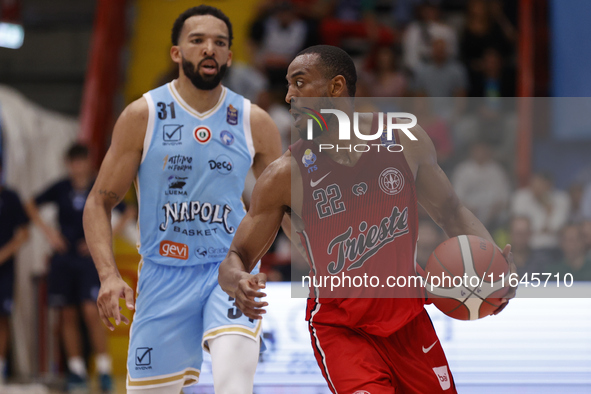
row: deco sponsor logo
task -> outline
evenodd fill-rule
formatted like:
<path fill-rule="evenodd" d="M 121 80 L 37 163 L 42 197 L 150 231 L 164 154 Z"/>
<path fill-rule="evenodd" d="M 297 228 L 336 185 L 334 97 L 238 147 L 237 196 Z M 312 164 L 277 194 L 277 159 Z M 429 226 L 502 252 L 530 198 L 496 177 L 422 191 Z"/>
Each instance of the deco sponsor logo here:
<path fill-rule="evenodd" d="M 179 155 L 175 155 L 171 156 L 167 155 L 163 160 L 163 170 L 182 171 L 187 171 L 192 170 L 192 162 L 193 158 L 189 156 Z"/>
<path fill-rule="evenodd" d="M 214 160 L 209 160 L 208 162 L 210 170 L 217 170 L 217 172 L 223 175 L 226 175 L 231 173 L 233 169 L 232 161 L 228 156 L 224 155 L 220 155 Z"/>
<path fill-rule="evenodd" d="M 186 260 L 188 259 L 189 249 L 186 244 L 178 243 L 171 241 L 165 240 L 160 243 L 160 255 L 164 257 L 168 257 L 177 259 Z"/>

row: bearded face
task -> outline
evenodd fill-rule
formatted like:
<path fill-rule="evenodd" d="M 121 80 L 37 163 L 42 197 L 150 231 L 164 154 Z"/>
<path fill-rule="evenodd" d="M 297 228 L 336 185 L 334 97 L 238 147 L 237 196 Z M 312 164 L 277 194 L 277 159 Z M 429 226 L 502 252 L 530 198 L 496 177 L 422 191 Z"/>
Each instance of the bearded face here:
<path fill-rule="evenodd" d="M 182 66 L 184 74 L 185 74 L 196 88 L 202 90 L 212 90 L 218 86 L 223 78 L 228 68 L 227 64 L 220 66 L 215 59 L 211 57 L 207 57 L 201 60 L 197 66 L 182 56 Z"/>

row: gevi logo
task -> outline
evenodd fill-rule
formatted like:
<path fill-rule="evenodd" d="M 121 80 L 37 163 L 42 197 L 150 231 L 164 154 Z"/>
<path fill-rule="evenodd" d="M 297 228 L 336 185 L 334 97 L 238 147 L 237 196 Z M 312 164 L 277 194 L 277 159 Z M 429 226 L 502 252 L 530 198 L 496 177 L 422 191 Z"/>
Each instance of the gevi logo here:
<path fill-rule="evenodd" d="M 393 141 L 392 134 L 394 129 L 398 129 L 406 135 L 412 142 L 418 139 L 408 130 L 417 125 L 417 120 L 416 116 L 410 113 L 398 112 L 388 112 L 385 117 L 381 111 L 378 115 L 378 126 L 377 131 L 373 134 L 364 134 L 359 131 L 359 113 L 354 111 L 353 120 L 353 131 L 360 140 L 367 141 L 380 140 L 385 130 L 386 141 Z M 313 122 L 315 121 L 322 131 L 328 131 L 327 123 L 322 114 L 334 114 L 337 118 L 339 129 L 339 140 L 346 141 L 351 139 L 351 122 L 348 115 L 344 112 L 336 109 L 321 109 L 320 113 L 308 107 L 302 107 L 311 112 L 305 112 L 311 119 L 307 119 L 307 140 L 313 140 Z M 365 144 L 354 145 L 355 151 L 363 152 L 370 150 L 370 146 Z M 402 151 L 402 146 L 398 144 L 393 144 L 387 147 L 390 152 Z M 330 144 L 319 144 L 319 150 L 335 148 Z M 396 118 L 410 119 L 410 123 L 397 123 Z M 351 146 L 345 147 L 339 145 L 336 150 L 351 150 Z M 386 120 L 386 124 L 384 128 L 384 117 Z M 381 144 L 371 144 L 379 147 Z"/>

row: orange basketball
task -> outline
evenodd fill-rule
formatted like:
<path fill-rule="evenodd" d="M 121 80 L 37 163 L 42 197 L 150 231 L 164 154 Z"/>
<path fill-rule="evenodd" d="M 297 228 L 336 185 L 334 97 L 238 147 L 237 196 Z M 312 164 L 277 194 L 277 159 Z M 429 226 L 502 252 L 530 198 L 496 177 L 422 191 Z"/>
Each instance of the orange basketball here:
<path fill-rule="evenodd" d="M 502 304 L 502 299 L 510 289 L 509 282 L 510 268 L 508 263 L 500 250 L 490 242 L 480 237 L 469 235 L 463 235 L 451 238 L 440 244 L 430 256 L 424 271 L 424 277 L 429 299 L 437 308 L 450 317 L 461 320 L 475 320 L 492 314 Z"/>

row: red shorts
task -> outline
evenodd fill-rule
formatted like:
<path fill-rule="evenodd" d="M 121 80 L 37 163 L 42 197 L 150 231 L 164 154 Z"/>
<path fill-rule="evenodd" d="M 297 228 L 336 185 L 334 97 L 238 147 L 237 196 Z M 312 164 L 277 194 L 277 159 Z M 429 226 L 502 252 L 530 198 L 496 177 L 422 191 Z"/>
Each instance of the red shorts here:
<path fill-rule="evenodd" d="M 370 335 L 358 329 L 308 322 L 316 359 L 331 391 L 336 394 L 376 394 L 409 393 L 423 394 L 440 393 L 448 394 L 456 392 L 455 385 L 443 350 L 427 313 L 424 309 L 418 316 L 389 337 Z"/>

